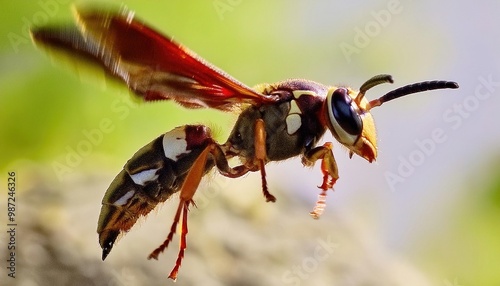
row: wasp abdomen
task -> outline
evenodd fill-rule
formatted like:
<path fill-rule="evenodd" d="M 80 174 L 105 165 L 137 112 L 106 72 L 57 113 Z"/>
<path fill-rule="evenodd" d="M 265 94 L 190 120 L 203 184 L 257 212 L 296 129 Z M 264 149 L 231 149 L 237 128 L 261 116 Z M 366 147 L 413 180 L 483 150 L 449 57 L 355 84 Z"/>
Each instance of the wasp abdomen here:
<path fill-rule="evenodd" d="M 119 235 L 128 231 L 136 222 L 139 217 L 145 216 L 160 203 L 166 201 L 169 197 L 180 189 L 187 173 L 195 160 L 209 143 L 213 142 L 208 128 L 200 125 L 192 126 L 186 126 L 178 127 L 157 138 L 139 150 L 134 155 L 125 165 L 123 169 L 116 177 L 108 188 L 102 201 L 102 206 L 98 224 L 99 242 L 103 250 L 102 260 L 106 258 Z M 209 171 L 215 164 L 210 160 L 206 163 L 205 172 Z"/>

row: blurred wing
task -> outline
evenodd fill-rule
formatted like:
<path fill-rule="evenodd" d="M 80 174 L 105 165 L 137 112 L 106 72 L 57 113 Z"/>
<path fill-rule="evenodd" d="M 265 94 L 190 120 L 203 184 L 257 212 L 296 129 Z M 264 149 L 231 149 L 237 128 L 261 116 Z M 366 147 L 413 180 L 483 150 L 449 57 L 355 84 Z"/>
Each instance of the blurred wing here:
<path fill-rule="evenodd" d="M 189 108 L 208 107 L 223 110 L 231 110 L 234 105 L 245 103 L 256 105 L 278 101 L 278 96 L 264 95 L 257 92 L 236 80 L 221 70 L 208 63 L 191 51 L 136 20 L 133 13 L 125 10 L 118 13 L 99 10 L 76 10 L 77 26 L 50 27 L 40 28 L 32 31 L 33 40 L 38 44 L 51 50 L 61 51 L 65 54 L 88 63 L 96 64 L 105 69 L 106 73 L 126 83 L 129 88 L 146 101 L 172 99 Z"/>

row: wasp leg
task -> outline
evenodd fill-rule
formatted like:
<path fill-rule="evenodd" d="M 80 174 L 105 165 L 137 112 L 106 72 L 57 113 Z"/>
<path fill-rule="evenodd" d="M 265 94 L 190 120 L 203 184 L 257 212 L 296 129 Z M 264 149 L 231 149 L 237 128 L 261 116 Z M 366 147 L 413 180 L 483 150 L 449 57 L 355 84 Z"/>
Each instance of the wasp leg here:
<path fill-rule="evenodd" d="M 264 167 L 265 163 L 265 159 L 258 159 L 258 164 L 252 163 L 245 165 L 241 165 L 231 168 L 228 164 L 228 162 L 223 150 L 222 150 L 221 146 L 218 145 L 214 147 L 212 154 L 219 172 L 223 175 L 227 177 L 234 178 L 242 176 L 250 171 L 261 171 L 262 176 L 262 180 L 263 192 L 267 202 L 271 201 L 275 202 L 277 198 L 270 194 L 267 188 L 265 168 Z M 265 149 L 264 154 L 263 158 L 265 158 Z M 264 141 L 265 143 L 265 136 Z"/>
<path fill-rule="evenodd" d="M 259 170 L 261 174 L 263 194 L 266 199 L 266 202 L 275 202 L 276 199 L 268 190 L 266 178 L 265 166 L 267 158 L 266 145 L 266 137 L 264 121 L 261 119 L 257 119 L 255 126 L 255 141 L 254 139 L 255 157 L 253 160 L 248 160 L 244 165 L 240 165 L 232 168 L 228 165 L 227 159 L 228 157 L 222 148 L 227 148 L 227 146 L 221 145 L 223 146 L 217 145 L 212 155 L 214 156 L 215 162 L 220 173 L 225 176 L 232 178 L 240 177 L 250 171 L 254 172 Z"/>
<path fill-rule="evenodd" d="M 332 152 L 333 146 L 331 142 L 327 142 L 322 146 L 317 147 L 310 150 L 306 152 L 302 158 L 303 165 L 308 166 L 312 166 L 318 159 L 322 159 L 321 166 L 321 170 L 323 174 L 323 180 L 322 185 L 317 187 L 322 190 L 318 197 L 316 204 L 313 210 L 310 214 L 314 219 L 318 219 L 323 212 L 326 206 L 326 200 L 327 190 L 332 188 L 335 183 L 339 177 L 338 174 L 338 170 L 335 159 Z"/>
<path fill-rule="evenodd" d="M 267 157 L 266 146 L 266 139 L 265 124 L 262 119 L 257 119 L 255 125 L 255 138 L 254 142 L 255 152 L 255 159 L 257 162 L 257 166 L 261 173 L 262 185 L 263 194 L 266 199 L 266 202 L 275 202 L 276 198 L 268 191 L 266 176 L 265 165 Z"/>
<path fill-rule="evenodd" d="M 245 165 L 241 165 L 234 167 L 230 167 L 228 161 L 224 152 L 220 145 L 215 145 L 211 153 L 215 162 L 217 168 L 220 173 L 224 176 L 231 178 L 236 178 L 244 175 L 250 171 L 257 171 L 259 168 L 250 168 Z"/>
<path fill-rule="evenodd" d="M 187 242 L 186 240 L 188 231 L 187 220 L 187 216 L 189 208 L 189 204 L 192 203 L 194 204 L 192 200 L 187 201 L 183 202 L 182 215 L 181 237 L 180 242 L 179 251 L 175 266 L 174 267 L 169 275 L 169 278 L 175 281 L 177 279 L 177 275 L 182 262 L 182 260 L 184 257 L 184 252 L 187 246 Z"/>
<path fill-rule="evenodd" d="M 170 231 L 165 241 L 148 256 L 148 260 L 152 258 L 157 259 L 159 254 L 167 248 L 173 237 L 182 214 L 181 234 L 179 250 L 178 256 L 174 267 L 168 277 L 176 281 L 178 271 L 181 265 L 182 260 L 184 256 L 184 252 L 187 246 L 186 239 L 188 231 L 187 222 L 187 214 L 189 209 L 189 205 L 194 203 L 192 199 L 204 173 L 206 163 L 208 158 L 208 154 L 212 152 L 217 145 L 215 144 L 210 144 L 204 149 L 196 159 L 186 176 L 180 191 L 180 202 Z"/>

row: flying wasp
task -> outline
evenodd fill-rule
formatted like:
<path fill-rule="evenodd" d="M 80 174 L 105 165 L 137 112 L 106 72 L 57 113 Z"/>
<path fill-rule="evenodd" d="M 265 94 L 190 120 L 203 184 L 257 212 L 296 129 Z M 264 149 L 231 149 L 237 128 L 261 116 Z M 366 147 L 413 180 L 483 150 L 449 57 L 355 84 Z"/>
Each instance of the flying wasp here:
<path fill-rule="evenodd" d="M 348 149 L 350 158 L 355 154 L 373 163 L 377 156 L 377 145 L 374 121 L 370 111 L 386 102 L 409 94 L 436 89 L 458 88 L 458 83 L 447 81 L 425 81 L 400 87 L 370 102 L 364 97 L 368 90 L 380 84 L 394 82 L 390 75 L 377 75 L 368 80 L 356 91 L 346 86 L 327 86 L 310 80 L 290 79 L 270 84 L 262 84 L 250 88 L 201 58 L 191 51 L 136 19 L 133 12 L 123 9 L 119 11 L 108 11 L 97 9 L 75 9 L 76 25 L 39 27 L 31 31 L 34 42 L 41 47 L 66 54 L 75 59 L 100 66 L 110 76 L 124 82 L 130 90 L 145 101 L 172 100 L 187 108 L 211 108 L 223 111 L 241 111 L 233 129 L 225 143 L 220 144 L 213 139 L 209 128 L 203 125 L 187 125 L 178 127 L 160 136 L 136 152 L 112 182 L 104 195 L 97 229 L 103 260 L 107 257 L 119 236 L 128 232 L 140 216 L 145 216 L 160 203 L 165 201 L 173 194 L 179 192 L 180 201 L 169 233 L 164 242 L 149 255 L 148 259 L 157 258 L 170 244 L 180 222 L 180 245 L 177 260 L 168 278 L 176 279 L 185 252 L 188 227 L 187 218 L 189 207 L 194 204 L 193 197 L 203 176 L 214 168 L 225 177 L 236 178 L 250 172 L 260 172 L 264 197 L 267 202 L 275 202 L 276 198 L 268 191 L 265 168 L 267 163 L 300 156 L 304 166 L 312 166 L 319 160 L 321 164 L 322 180 L 317 202 L 310 215 L 318 219 L 324 210 L 327 191 L 332 188 L 339 177 L 331 142 L 320 144 L 320 140 L 328 129 L 334 138 Z M 231 167 L 227 161 L 234 157 L 240 158 L 241 165 Z"/>

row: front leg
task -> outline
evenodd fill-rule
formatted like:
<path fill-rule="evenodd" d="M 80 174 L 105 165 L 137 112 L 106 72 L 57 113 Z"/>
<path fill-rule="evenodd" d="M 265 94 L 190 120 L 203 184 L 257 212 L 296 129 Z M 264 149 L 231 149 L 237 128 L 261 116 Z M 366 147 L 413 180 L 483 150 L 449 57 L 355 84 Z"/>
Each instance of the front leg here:
<path fill-rule="evenodd" d="M 302 162 L 304 166 L 313 166 L 315 162 L 319 159 L 321 159 L 321 170 L 323 174 L 323 180 L 322 185 L 317 187 L 322 190 L 318 197 L 317 202 L 313 210 L 310 214 L 314 219 L 318 219 L 324 211 L 326 204 L 326 200 L 327 190 L 333 188 L 333 186 L 339 177 L 338 174 L 338 170 L 336 162 L 332 152 L 333 146 L 331 142 L 326 142 L 323 146 L 319 146 L 308 151 L 304 154 L 302 158 Z"/>

